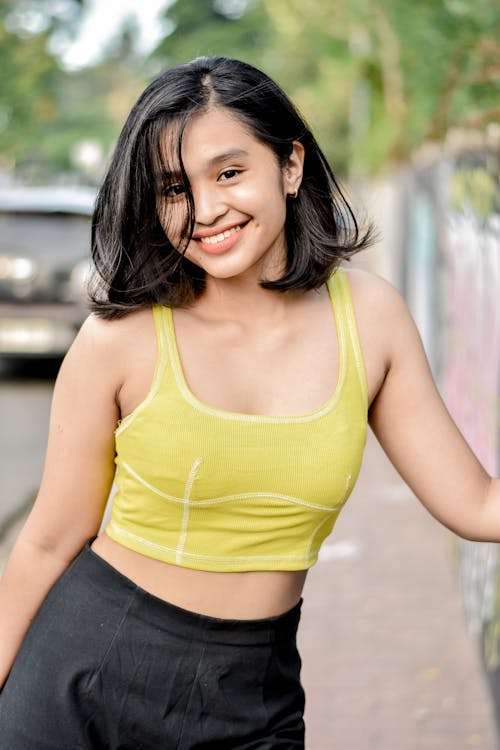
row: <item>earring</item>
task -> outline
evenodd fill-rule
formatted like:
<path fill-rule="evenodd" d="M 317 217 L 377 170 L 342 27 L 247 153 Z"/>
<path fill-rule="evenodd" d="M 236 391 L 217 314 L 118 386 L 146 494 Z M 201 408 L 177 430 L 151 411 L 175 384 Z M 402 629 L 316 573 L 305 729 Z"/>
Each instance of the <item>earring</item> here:
<path fill-rule="evenodd" d="M 298 195 L 299 188 L 297 188 L 292 192 L 287 194 L 290 199 L 296 199 Z"/>

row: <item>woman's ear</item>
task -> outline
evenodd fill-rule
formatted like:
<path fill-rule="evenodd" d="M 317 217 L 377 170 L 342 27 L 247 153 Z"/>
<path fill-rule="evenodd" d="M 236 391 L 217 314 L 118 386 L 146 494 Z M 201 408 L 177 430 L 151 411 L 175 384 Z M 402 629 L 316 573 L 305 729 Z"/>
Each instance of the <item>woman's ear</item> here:
<path fill-rule="evenodd" d="M 292 150 L 283 169 L 285 194 L 296 197 L 302 180 L 305 151 L 303 144 L 298 141 L 294 141 L 292 145 Z"/>

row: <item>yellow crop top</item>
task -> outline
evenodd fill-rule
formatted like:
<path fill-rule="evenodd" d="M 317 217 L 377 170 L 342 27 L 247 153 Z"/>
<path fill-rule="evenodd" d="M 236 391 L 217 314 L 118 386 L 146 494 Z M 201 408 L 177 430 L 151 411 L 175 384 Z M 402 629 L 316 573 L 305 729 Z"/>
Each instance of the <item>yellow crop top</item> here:
<path fill-rule="evenodd" d="M 116 431 L 117 488 L 106 533 L 117 542 L 144 555 L 184 567 L 212 571 L 297 570 L 310 567 L 316 562 L 320 545 L 331 530 L 358 477 L 366 437 L 367 403 L 365 376 L 349 289 L 344 270 L 338 269 L 328 283 L 336 323 L 339 348 L 339 372 L 335 391 L 322 408 L 297 416 L 263 416 L 228 412 L 207 406 L 194 396 L 185 380 L 177 348 L 171 308 L 153 307 L 159 350 L 157 366 L 150 392 L 143 402 L 123 420 Z"/>

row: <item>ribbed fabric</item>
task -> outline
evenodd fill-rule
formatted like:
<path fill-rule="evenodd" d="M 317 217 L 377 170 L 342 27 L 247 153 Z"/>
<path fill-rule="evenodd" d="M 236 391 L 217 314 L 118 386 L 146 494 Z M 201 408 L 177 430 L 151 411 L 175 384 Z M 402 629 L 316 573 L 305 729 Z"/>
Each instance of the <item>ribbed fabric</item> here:
<path fill-rule="evenodd" d="M 349 288 L 344 270 L 338 269 L 328 283 L 337 330 L 339 350 L 338 382 L 331 397 L 320 409 L 298 416 L 263 416 L 234 413 L 207 406 L 194 396 L 185 380 L 177 348 L 171 308 L 153 307 L 159 349 L 158 362 L 151 389 L 145 400 L 121 423 L 116 432 L 117 491 L 106 533 L 117 542 L 144 555 L 188 568 L 216 571 L 295 570 L 308 568 L 316 562 L 320 545 L 331 530 L 358 477 L 366 438 L 367 398 L 365 375 Z"/>

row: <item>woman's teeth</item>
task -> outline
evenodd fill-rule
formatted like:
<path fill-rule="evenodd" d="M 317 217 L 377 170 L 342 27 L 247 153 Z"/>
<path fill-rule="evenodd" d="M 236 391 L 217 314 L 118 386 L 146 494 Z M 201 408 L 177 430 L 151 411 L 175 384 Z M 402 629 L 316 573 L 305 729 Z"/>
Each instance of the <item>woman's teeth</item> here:
<path fill-rule="evenodd" d="M 229 237 L 241 229 L 240 224 L 230 229 L 215 235 L 204 237 L 200 237 L 198 240 L 205 244 L 215 244 Z"/>

